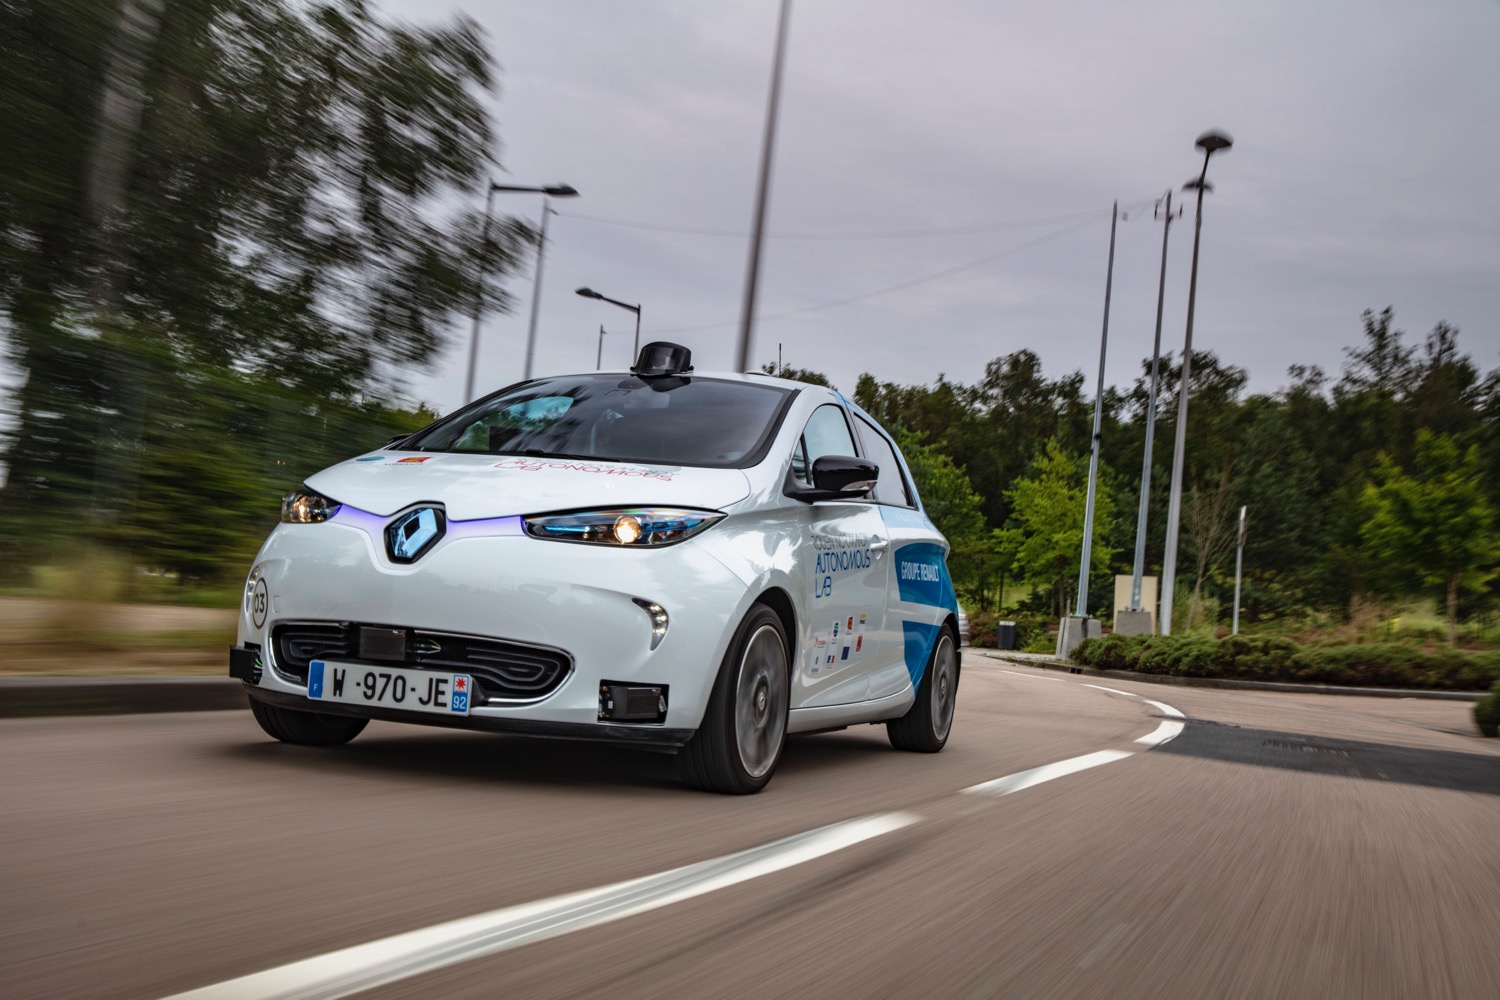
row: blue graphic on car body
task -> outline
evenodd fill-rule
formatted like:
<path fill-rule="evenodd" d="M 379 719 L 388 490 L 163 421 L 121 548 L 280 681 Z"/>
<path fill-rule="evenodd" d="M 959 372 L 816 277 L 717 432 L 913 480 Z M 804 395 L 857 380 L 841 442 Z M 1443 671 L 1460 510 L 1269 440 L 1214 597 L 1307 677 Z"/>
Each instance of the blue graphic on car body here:
<path fill-rule="evenodd" d="M 919 685 L 932 652 L 941 631 L 941 625 L 904 620 L 902 624 L 904 636 L 904 660 L 914 688 Z"/>
<path fill-rule="evenodd" d="M 930 542 L 916 542 L 900 547 L 894 555 L 900 601 L 944 608 L 955 613 L 957 609 L 956 596 L 946 564 L 946 551 L 942 545 Z"/>
<path fill-rule="evenodd" d="M 929 542 L 914 542 L 896 549 L 894 570 L 901 602 L 944 609 L 953 614 L 957 613 L 956 594 L 946 564 L 946 549 L 940 544 Z M 914 687 L 918 685 L 941 631 L 942 625 L 923 621 L 903 620 L 904 646 L 904 660 Z"/>

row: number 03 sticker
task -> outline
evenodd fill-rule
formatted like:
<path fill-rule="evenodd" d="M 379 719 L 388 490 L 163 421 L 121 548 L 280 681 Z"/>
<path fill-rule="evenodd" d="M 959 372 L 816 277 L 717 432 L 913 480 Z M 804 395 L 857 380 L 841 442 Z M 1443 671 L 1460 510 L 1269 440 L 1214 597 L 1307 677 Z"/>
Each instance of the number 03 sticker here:
<path fill-rule="evenodd" d="M 267 616 L 269 599 L 267 584 L 263 578 L 257 582 L 251 598 L 251 611 L 253 624 L 257 628 L 263 627 Z"/>

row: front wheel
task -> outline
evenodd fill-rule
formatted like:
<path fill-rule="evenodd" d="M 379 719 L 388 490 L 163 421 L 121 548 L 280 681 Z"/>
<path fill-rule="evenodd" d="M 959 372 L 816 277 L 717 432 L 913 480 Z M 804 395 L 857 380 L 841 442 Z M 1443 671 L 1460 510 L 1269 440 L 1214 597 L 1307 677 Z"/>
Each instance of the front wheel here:
<path fill-rule="evenodd" d="M 281 708 L 260 702 L 252 698 L 250 702 L 251 711 L 256 721 L 267 734 L 280 741 L 297 745 L 318 746 L 338 746 L 348 743 L 366 727 L 368 719 L 330 715 Z"/>
<path fill-rule="evenodd" d="M 696 788 L 729 794 L 749 794 L 760 791 L 769 781 L 781 757 L 785 741 L 788 712 L 790 655 L 781 620 L 769 607 L 756 605 L 739 627 L 719 671 L 700 728 L 678 755 L 683 781 Z"/>
<path fill-rule="evenodd" d="M 945 626 L 939 633 L 917 693 L 916 701 L 904 716 L 887 722 L 888 739 L 895 749 L 914 752 L 935 753 L 943 749 L 951 731 L 955 709 L 958 680 L 958 656 L 951 630 Z"/>

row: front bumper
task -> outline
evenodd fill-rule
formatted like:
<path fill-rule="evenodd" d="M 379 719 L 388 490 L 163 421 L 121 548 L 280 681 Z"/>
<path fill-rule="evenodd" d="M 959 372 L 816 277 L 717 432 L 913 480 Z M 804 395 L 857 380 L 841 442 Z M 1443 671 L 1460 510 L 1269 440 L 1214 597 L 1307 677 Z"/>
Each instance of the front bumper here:
<path fill-rule="evenodd" d="M 512 734 L 555 739 L 598 741 L 648 747 L 679 748 L 690 740 L 696 730 L 663 727 L 600 723 L 578 724 L 541 721 L 515 717 L 492 716 L 476 711 L 467 717 L 407 712 L 377 707 L 364 707 L 334 702 L 312 702 L 304 696 L 247 685 L 249 696 L 257 701 L 282 708 L 395 722 L 421 724 L 435 727 Z"/>
<path fill-rule="evenodd" d="M 252 666 L 247 652 L 233 653 L 231 674 L 245 680 L 253 697 L 282 707 L 418 723 L 572 738 L 680 745 L 697 729 L 732 630 L 747 601 L 746 584 L 703 548 L 691 544 L 633 551 L 512 536 L 452 537 L 411 565 L 393 564 L 370 532 L 340 524 L 280 525 L 260 551 L 239 621 L 239 649 L 258 648 L 258 664 Z M 310 621 L 376 624 L 389 627 L 473 635 L 564 651 L 572 659 L 572 671 L 554 691 L 528 704 L 477 704 L 468 716 L 446 717 L 309 701 L 304 680 L 278 666 L 272 632 L 279 623 Z M 605 682 L 670 686 L 671 697 L 665 719 L 655 723 L 614 724 L 599 718 L 600 684 Z M 659 603 L 671 616 L 666 635 L 652 649 L 652 619 L 636 601 Z M 258 606 L 252 591 L 264 582 Z"/>

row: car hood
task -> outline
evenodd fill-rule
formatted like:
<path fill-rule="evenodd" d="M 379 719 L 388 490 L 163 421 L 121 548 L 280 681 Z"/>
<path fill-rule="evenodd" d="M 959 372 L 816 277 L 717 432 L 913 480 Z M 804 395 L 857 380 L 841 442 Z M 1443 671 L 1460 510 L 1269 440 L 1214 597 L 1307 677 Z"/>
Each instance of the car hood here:
<path fill-rule="evenodd" d="M 738 469 L 716 469 L 523 456 L 380 451 L 330 467 L 307 480 L 308 487 L 335 500 L 378 515 L 387 516 L 417 502 L 443 503 L 449 520 L 467 520 L 554 511 L 623 506 L 670 505 L 720 510 L 748 496 L 749 480 Z"/>

